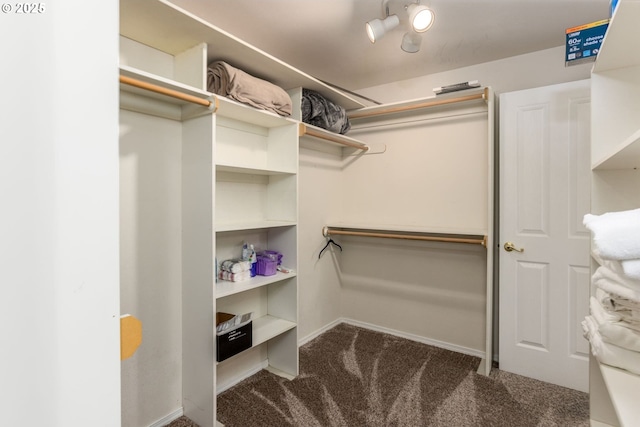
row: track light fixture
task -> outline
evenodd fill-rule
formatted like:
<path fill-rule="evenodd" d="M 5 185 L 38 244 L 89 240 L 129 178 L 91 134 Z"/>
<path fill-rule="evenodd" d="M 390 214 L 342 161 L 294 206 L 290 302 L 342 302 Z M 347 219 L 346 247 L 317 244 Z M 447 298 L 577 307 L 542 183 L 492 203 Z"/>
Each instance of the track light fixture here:
<path fill-rule="evenodd" d="M 390 15 L 383 20 L 375 19 L 366 23 L 366 30 L 368 37 L 373 44 L 388 32 L 399 25 L 400 21 L 398 15 Z"/>
<path fill-rule="evenodd" d="M 408 30 L 403 37 L 401 45 L 401 49 L 406 52 L 414 53 L 419 51 L 421 42 L 421 33 L 426 32 L 433 24 L 435 17 L 434 12 L 426 6 L 420 4 L 418 0 L 414 3 L 407 4 L 402 2 L 407 0 L 383 0 L 383 10 L 386 14 L 385 19 L 374 19 L 366 23 L 366 32 L 370 42 L 375 43 L 387 33 L 400 25 L 401 19 L 407 22 Z M 394 3 L 403 9 L 407 15 L 390 14 L 390 3 Z"/>
<path fill-rule="evenodd" d="M 401 49 L 406 52 L 410 53 L 414 53 L 419 52 L 422 39 L 421 35 L 413 31 L 409 31 L 404 34 L 401 45 Z"/>
<path fill-rule="evenodd" d="M 407 7 L 407 11 L 409 15 L 409 21 L 412 28 L 415 32 L 421 33 L 426 31 L 430 28 L 433 23 L 435 16 L 433 11 L 423 5 L 413 3 Z"/>

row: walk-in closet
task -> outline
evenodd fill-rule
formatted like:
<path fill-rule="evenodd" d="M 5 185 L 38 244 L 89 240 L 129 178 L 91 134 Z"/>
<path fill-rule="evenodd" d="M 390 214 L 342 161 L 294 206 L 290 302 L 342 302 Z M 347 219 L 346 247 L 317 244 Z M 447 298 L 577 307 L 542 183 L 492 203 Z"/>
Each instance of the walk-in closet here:
<path fill-rule="evenodd" d="M 632 426 L 640 414 L 634 400 L 640 393 L 640 239 L 639 159 L 640 59 L 629 44 L 640 16 L 640 0 L 596 0 L 570 20 L 567 5 L 553 5 L 526 45 L 500 15 L 538 17 L 546 6 L 519 0 L 509 5 L 494 1 L 478 6 L 419 0 L 349 1 L 293 5 L 287 0 L 268 6 L 242 0 L 233 5 L 220 0 L 120 0 L 117 4 L 91 6 L 84 17 L 71 9 L 87 5 L 65 0 L 60 4 L 2 5 L 6 40 L 23 40 L 26 49 L 9 49 L 6 74 L 9 102 L 2 108 L 8 144 L 0 159 L 7 205 L 4 231 L 7 293 L 2 311 L 7 340 L 5 368 L 1 372 L 9 425 L 136 427 L 295 427 L 513 425 Z M 562 376 L 544 366 L 547 360 L 562 360 Z M 574 54 L 580 36 L 597 47 Z M 473 27 L 469 16 L 487 16 L 485 29 Z M 430 19 L 420 28 L 413 21 L 429 12 Z M 319 40 L 311 15 L 326 34 Z"/>

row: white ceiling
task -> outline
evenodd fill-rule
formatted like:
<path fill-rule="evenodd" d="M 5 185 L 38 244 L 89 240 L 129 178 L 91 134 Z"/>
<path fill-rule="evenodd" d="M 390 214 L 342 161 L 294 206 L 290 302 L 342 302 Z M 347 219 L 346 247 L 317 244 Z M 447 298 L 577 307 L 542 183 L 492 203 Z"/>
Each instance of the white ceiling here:
<path fill-rule="evenodd" d="M 421 0 L 422 4 L 429 6 L 436 12 L 435 24 L 423 36 L 422 47 L 419 53 L 406 53 L 399 48 L 405 30 L 402 24 L 373 45 L 365 35 L 364 24 L 371 19 L 384 17 L 383 0 L 170 0 L 175 4 L 297 68 L 324 81 L 352 91 L 381 84 L 449 70 L 564 45 L 566 29 L 572 27 L 608 18 L 609 0 Z M 403 14 L 401 0 L 390 0 L 391 13 Z"/>

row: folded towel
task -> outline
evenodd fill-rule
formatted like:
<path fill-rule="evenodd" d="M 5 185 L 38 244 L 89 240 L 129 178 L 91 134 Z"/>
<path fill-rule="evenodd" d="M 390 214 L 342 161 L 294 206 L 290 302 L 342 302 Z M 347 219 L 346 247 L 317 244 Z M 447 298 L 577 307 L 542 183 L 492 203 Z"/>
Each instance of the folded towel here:
<path fill-rule="evenodd" d="M 593 243 L 602 258 L 617 260 L 640 259 L 640 209 L 633 210 L 615 212 L 611 212 L 600 215 L 586 214 L 583 219 L 583 223 L 593 234 Z"/>
<path fill-rule="evenodd" d="M 246 280 L 251 278 L 250 271 L 245 271 L 238 273 L 232 273 L 228 271 L 219 271 L 218 276 L 219 279 L 228 281 L 237 282 Z"/>
<path fill-rule="evenodd" d="M 598 267 L 592 277 L 592 282 L 597 286 L 599 282 L 610 282 L 616 284 L 620 286 L 634 291 L 640 294 L 640 280 L 633 279 L 629 278 L 622 274 L 618 273 L 603 264 L 602 266 Z"/>
<path fill-rule="evenodd" d="M 602 337 L 598 331 L 597 323 L 592 316 L 587 316 L 582 323 L 582 326 L 585 338 L 589 340 L 592 353 L 601 363 L 627 370 L 635 374 L 640 375 L 640 353 L 635 351 L 629 350 L 603 341 Z"/>
<path fill-rule="evenodd" d="M 640 280 L 640 259 L 634 259 L 630 260 L 626 260 L 620 261 L 623 271 L 625 275 L 632 279 Z"/>
<path fill-rule="evenodd" d="M 632 351 L 640 352 L 640 331 L 634 330 L 615 323 L 607 323 L 598 326 L 598 330 L 603 340 L 604 341 Z"/>
<path fill-rule="evenodd" d="M 259 109 L 267 110 L 283 116 L 290 116 L 292 112 L 292 102 L 290 96 L 281 88 L 269 82 L 253 76 L 222 61 L 218 61 L 209 64 L 207 75 L 207 86 L 209 91 L 219 95 L 231 98 Z"/>
<path fill-rule="evenodd" d="M 631 301 L 640 303 L 640 292 L 637 291 L 626 286 L 622 285 L 617 282 L 602 278 L 597 279 L 599 280 L 593 280 L 593 284 L 597 287 L 609 293 Z"/>
<path fill-rule="evenodd" d="M 640 351 L 640 331 L 634 329 L 629 327 L 630 325 L 623 321 L 615 321 L 598 302 L 596 298 L 591 297 L 590 304 L 591 315 L 596 322 L 598 331 L 605 342 L 608 342 L 627 349 L 635 351 Z"/>
<path fill-rule="evenodd" d="M 602 324 L 608 322 L 619 322 L 621 319 L 620 315 L 613 312 L 609 312 L 598 302 L 596 298 L 592 296 L 590 299 L 590 311 L 592 316 L 594 317 L 598 324 Z"/>
<path fill-rule="evenodd" d="M 640 313 L 640 302 L 635 302 L 611 293 L 605 291 L 597 286 L 594 293 L 594 296 L 602 306 L 605 310 L 612 311 L 616 311 L 631 310 Z"/>
<path fill-rule="evenodd" d="M 251 269 L 251 262 L 246 260 L 233 259 L 223 261 L 220 265 L 221 270 L 233 273 L 240 273 Z"/>

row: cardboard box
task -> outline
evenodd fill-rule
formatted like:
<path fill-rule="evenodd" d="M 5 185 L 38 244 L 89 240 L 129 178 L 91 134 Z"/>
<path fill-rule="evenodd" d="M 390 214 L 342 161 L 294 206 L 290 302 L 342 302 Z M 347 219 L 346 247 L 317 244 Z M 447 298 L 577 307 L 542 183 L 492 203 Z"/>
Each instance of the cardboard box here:
<path fill-rule="evenodd" d="M 573 65 L 591 61 L 595 61 L 610 21 L 606 19 L 591 23 L 566 29 L 566 41 L 565 66 Z"/>
<path fill-rule="evenodd" d="M 247 323 L 245 323 L 216 335 L 216 360 L 220 362 L 229 358 L 243 351 L 252 347 L 252 322 L 251 320 Z M 216 315 L 216 326 L 235 317 L 233 314 L 218 312 Z"/>

